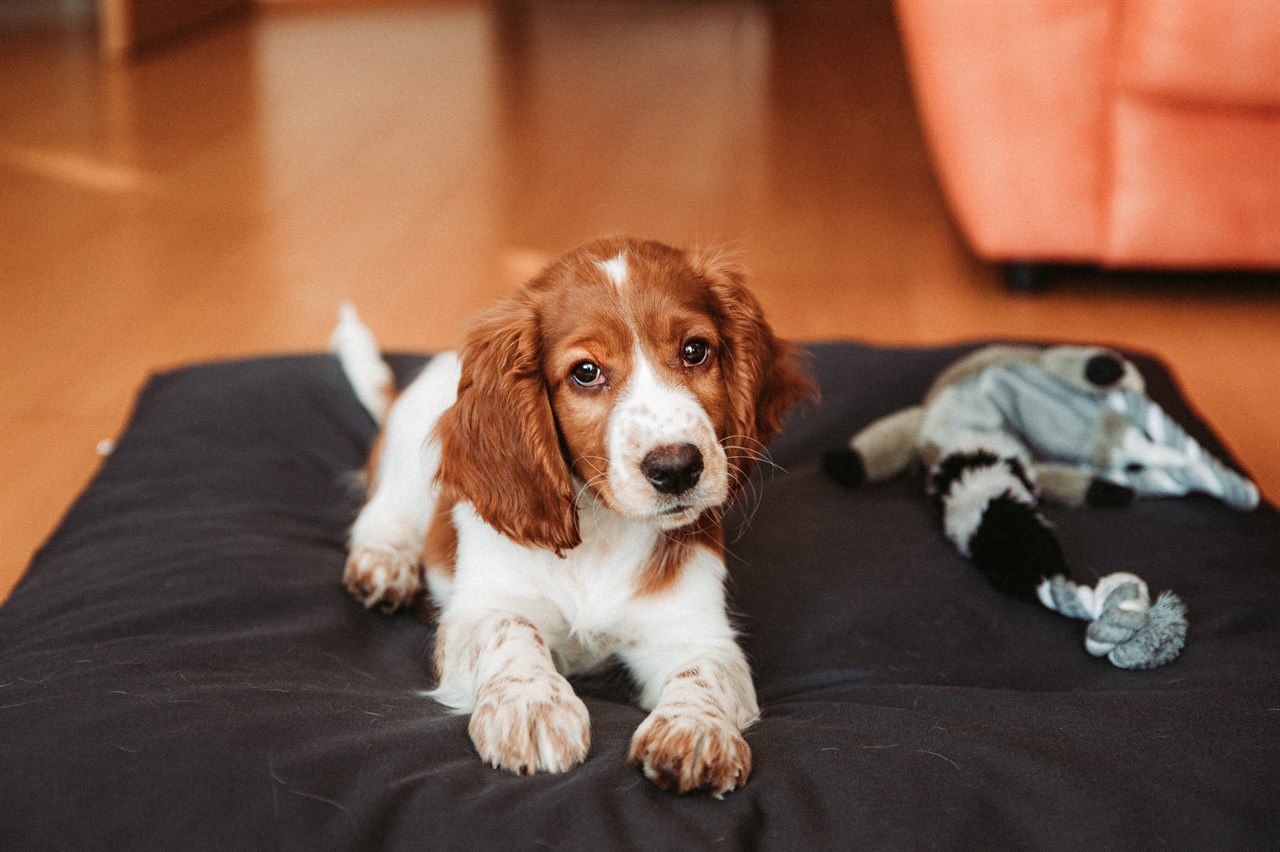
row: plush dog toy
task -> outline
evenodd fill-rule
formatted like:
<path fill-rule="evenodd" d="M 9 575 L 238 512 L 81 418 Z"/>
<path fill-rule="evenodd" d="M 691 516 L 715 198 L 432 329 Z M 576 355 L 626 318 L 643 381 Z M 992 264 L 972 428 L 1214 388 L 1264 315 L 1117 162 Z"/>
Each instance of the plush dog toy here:
<path fill-rule="evenodd" d="M 1038 602 L 1068 617 L 1089 621 L 1086 650 L 1126 669 L 1150 669 L 1174 660 L 1186 642 L 1185 606 L 1175 594 L 1166 591 L 1153 604 L 1145 581 L 1129 573 L 1108 574 L 1091 587 L 1071 581 L 1060 546 L 1039 508 L 1040 497 L 1071 506 L 1121 506 L 1137 496 L 1181 496 L 1195 491 L 1209 494 L 1240 510 L 1254 509 L 1259 500 L 1258 488 L 1210 455 L 1145 394 L 1145 385 L 1135 366 L 1114 351 L 1092 347 L 988 346 L 954 363 L 935 380 L 923 403 L 879 419 L 852 437 L 847 447 L 824 455 L 824 470 L 838 481 L 851 486 L 886 480 L 919 463 L 928 470 L 927 489 L 940 506 L 946 537 L 1002 591 Z"/>

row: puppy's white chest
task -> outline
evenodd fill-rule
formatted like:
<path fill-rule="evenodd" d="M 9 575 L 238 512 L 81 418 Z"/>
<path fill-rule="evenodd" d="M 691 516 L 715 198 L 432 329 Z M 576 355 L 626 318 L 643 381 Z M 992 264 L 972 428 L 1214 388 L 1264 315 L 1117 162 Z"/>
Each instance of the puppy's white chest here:
<path fill-rule="evenodd" d="M 631 641 L 629 612 L 638 604 L 635 599 L 636 579 L 650 555 L 656 542 L 656 532 L 635 523 L 610 523 L 618 518 L 609 512 L 600 512 L 608 517 L 599 520 L 588 515 L 584 520 L 596 527 L 584 529 L 584 542 L 556 565 L 550 565 L 542 589 L 543 596 L 555 607 L 562 623 L 551 639 L 570 671 L 594 667 Z"/>
<path fill-rule="evenodd" d="M 476 516 L 470 506 L 459 504 L 453 516 L 461 538 L 456 574 L 444 605 L 482 608 L 497 601 L 534 621 L 562 671 L 570 673 L 593 669 L 635 641 L 632 610 L 643 604 L 635 599 L 638 577 L 650 558 L 659 533 L 644 525 L 623 519 L 606 509 L 594 505 L 581 507 L 583 542 L 560 558 L 546 550 L 522 547 L 501 536 Z"/>

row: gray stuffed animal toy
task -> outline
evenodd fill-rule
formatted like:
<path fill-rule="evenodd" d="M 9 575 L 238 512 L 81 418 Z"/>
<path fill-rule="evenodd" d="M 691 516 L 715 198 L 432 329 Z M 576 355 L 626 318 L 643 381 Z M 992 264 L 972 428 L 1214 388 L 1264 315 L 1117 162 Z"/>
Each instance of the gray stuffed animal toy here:
<path fill-rule="evenodd" d="M 1109 574 L 1091 586 L 1071 581 L 1060 545 L 1040 510 L 1040 498 L 1071 506 L 1110 506 L 1126 504 L 1136 496 L 1179 496 L 1194 492 L 1207 493 L 1242 511 L 1256 507 L 1260 497 L 1254 484 L 1220 463 L 1145 395 L 1145 385 L 1135 366 L 1114 351 L 1093 347 L 989 346 L 959 360 L 937 378 L 922 403 L 879 419 L 851 437 L 847 447 L 824 455 L 824 470 L 838 481 L 851 486 L 886 480 L 918 463 L 928 470 L 928 490 L 940 506 L 946 537 L 1002 591 L 1040 603 L 1068 617 L 1089 621 L 1085 649 L 1125 669 L 1150 669 L 1174 660 L 1186 642 L 1186 608 L 1175 594 L 1166 591 L 1153 604 L 1145 581 L 1130 573 Z"/>

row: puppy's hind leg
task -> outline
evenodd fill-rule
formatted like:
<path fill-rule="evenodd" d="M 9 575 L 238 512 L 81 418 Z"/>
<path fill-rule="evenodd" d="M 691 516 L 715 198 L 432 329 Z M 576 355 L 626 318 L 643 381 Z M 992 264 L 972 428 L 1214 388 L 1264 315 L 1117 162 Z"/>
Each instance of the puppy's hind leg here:
<path fill-rule="evenodd" d="M 379 606 L 388 613 L 410 603 L 426 589 L 421 555 L 438 496 L 434 478 L 440 459 L 439 447 L 432 437 L 435 423 L 456 397 L 459 364 L 452 352 L 436 356 L 395 402 L 388 416 L 370 482 L 370 496 L 351 529 L 350 552 L 344 571 L 344 584 L 350 593 L 367 607 Z"/>

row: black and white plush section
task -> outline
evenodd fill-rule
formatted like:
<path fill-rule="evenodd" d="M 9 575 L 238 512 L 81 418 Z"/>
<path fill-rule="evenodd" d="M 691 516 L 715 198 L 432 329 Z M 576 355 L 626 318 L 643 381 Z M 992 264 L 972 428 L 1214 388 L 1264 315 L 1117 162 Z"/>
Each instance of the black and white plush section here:
<path fill-rule="evenodd" d="M 917 476 L 846 489 L 820 472 L 820 455 L 861 425 L 920 400 L 935 376 L 970 347 L 915 350 L 834 344 L 810 347 L 824 405 L 797 411 L 728 529 L 729 589 L 760 698 L 763 717 L 745 733 L 755 756 L 751 781 L 722 800 L 672 797 L 625 765 L 627 745 L 644 715 L 615 671 L 575 683 L 592 716 L 592 746 L 584 765 L 562 776 L 516 777 L 481 765 L 467 737 L 467 722 L 428 701 L 432 625 L 413 616 L 373 617 L 340 588 L 346 534 L 358 504 L 348 482 L 367 454 L 375 427 L 332 358 L 319 355 L 212 364 L 165 372 L 148 382 L 114 453 L 62 521 L 0 613 L 0 848 L 16 850 L 413 850 L 976 849 L 996 845 L 1065 850 L 1280 849 L 1275 793 L 1280 787 L 1280 518 L 1270 505 L 1242 514 L 1209 497 L 1137 501 L 1120 511 L 1041 509 L 1083 585 L 1123 571 L 1176 590 L 1194 615 L 1188 647 L 1174 664 L 1155 673 L 1122 670 L 1079 651 L 1079 624 L 994 591 L 943 536 Z M 1143 359 L 1151 394 L 1207 448 L 1227 459 L 1223 446 L 1186 407 L 1163 368 Z M 406 356 L 395 363 L 401 382 L 425 360 Z"/>
<path fill-rule="evenodd" d="M 1060 546 L 1039 510 L 1037 491 L 1021 459 L 989 449 L 978 448 L 944 456 L 929 473 L 928 490 L 939 508 L 946 536 L 1000 591 L 1029 600 L 1036 600 L 1036 590 L 1044 578 L 1066 574 L 1066 567 Z"/>
<path fill-rule="evenodd" d="M 1026 461 L 1015 448 L 992 439 L 989 446 L 956 451 L 942 457 L 929 472 L 927 488 L 939 508 L 945 535 L 1000 592 L 1036 602 L 1069 617 L 1088 621 L 1085 646 L 1093 656 L 1103 656 L 1120 668 L 1151 669 L 1173 661 L 1184 647 L 1187 633 L 1186 606 L 1169 592 L 1152 608 L 1145 581 L 1130 574 L 1108 576 L 1094 588 L 1072 582 L 1063 550 L 1040 507 L 1039 494 Z"/>
<path fill-rule="evenodd" d="M 975 538 L 992 536 L 997 531 L 986 521 L 993 502 L 1006 507 L 1015 506 L 1029 510 L 1040 526 L 1044 523 L 1036 511 L 1039 497 L 1022 461 L 1015 456 L 1003 455 L 993 449 L 978 448 L 949 454 L 936 463 L 929 473 L 928 489 L 942 511 L 946 534 L 964 555 L 972 556 L 971 546 Z"/>

